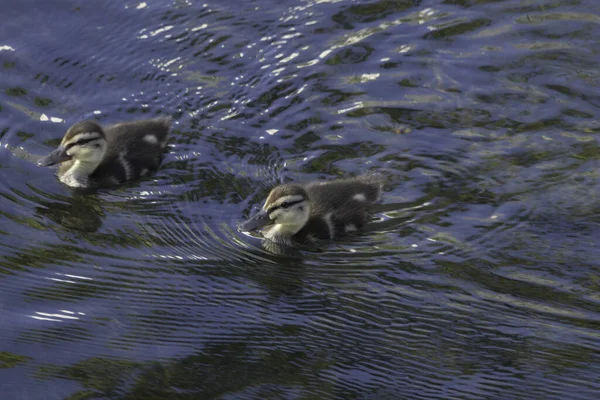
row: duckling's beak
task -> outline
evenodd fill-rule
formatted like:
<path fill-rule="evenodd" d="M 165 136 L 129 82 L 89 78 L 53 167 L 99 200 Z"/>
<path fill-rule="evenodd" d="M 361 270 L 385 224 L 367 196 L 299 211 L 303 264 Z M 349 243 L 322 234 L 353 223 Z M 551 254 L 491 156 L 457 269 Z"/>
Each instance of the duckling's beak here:
<path fill-rule="evenodd" d="M 67 150 L 64 146 L 60 146 L 49 154 L 47 156 L 43 157 L 37 161 L 37 166 L 51 166 L 64 161 L 70 160 L 71 156 L 67 154 Z"/>
<path fill-rule="evenodd" d="M 256 214 L 246 221 L 241 224 L 240 226 L 240 230 L 248 232 L 256 230 L 273 222 L 269 217 L 268 213 L 264 210 L 262 210 Z"/>

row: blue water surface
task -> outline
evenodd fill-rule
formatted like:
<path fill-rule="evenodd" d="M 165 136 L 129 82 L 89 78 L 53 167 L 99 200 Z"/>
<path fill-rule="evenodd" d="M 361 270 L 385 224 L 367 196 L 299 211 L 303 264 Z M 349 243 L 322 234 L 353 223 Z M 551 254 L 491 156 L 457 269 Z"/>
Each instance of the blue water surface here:
<path fill-rule="evenodd" d="M 600 399 L 600 94 L 600 3 L 595 0 L 265 0 L 235 1 L 149 0 L 145 1 L 3 0 L 0 21 L 0 383 L 2 399 L 225 399 Z M 260 206 L 271 187 L 281 182 L 354 176 L 367 171 L 380 171 L 389 184 L 367 230 L 337 242 L 323 242 L 292 255 L 276 254 L 262 247 L 259 239 L 238 231 L 237 224 Z M 172 145 L 158 174 L 123 187 L 80 194 L 59 182 L 51 169 L 36 166 L 37 159 L 51 150 L 71 124 L 88 117 L 107 124 L 156 116 L 173 115 Z"/>

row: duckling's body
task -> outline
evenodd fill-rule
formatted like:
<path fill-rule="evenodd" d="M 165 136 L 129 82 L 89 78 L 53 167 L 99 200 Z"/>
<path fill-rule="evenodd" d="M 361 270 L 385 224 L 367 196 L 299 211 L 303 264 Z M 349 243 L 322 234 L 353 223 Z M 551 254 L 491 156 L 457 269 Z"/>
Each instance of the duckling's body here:
<path fill-rule="evenodd" d="M 139 178 L 157 170 L 161 163 L 166 146 L 171 122 L 170 118 L 158 118 L 131 122 L 125 122 L 103 128 L 96 121 L 82 121 L 72 126 L 64 136 L 59 147 L 51 153 L 37 162 L 39 166 L 49 166 L 59 163 L 58 176 L 60 181 L 72 187 L 92 187 L 117 185 Z"/>
<path fill-rule="evenodd" d="M 264 237 L 274 242 L 288 244 L 294 241 L 306 242 L 318 239 L 335 239 L 360 229 L 369 221 L 369 207 L 379 199 L 382 188 L 382 180 L 380 176 L 373 174 L 369 174 L 350 179 L 343 179 L 326 182 L 322 181 L 299 184 L 286 184 L 275 187 L 269 195 L 261 211 L 243 224 L 240 229 L 248 231 L 261 229 Z"/>

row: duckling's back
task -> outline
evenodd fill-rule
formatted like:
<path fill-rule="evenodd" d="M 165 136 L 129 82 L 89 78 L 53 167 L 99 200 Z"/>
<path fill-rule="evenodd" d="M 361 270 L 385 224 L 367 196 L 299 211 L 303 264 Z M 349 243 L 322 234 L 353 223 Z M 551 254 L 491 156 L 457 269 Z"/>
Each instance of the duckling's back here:
<path fill-rule="evenodd" d="M 369 221 L 369 206 L 379 199 L 383 185 L 383 180 L 380 175 L 370 174 L 351 179 L 309 183 L 305 186 L 311 205 L 311 215 L 306 225 L 300 233 L 302 235 L 332 239 L 360 229 Z"/>
<path fill-rule="evenodd" d="M 109 147 L 114 149 L 126 147 L 131 149 L 146 150 L 156 149 L 156 147 L 164 147 L 166 142 L 172 120 L 167 117 L 161 117 L 159 118 L 119 123 L 114 125 L 109 126 L 104 129 L 107 141 L 109 142 Z"/>
<path fill-rule="evenodd" d="M 310 199 L 313 214 L 321 214 L 346 205 L 356 204 L 356 206 L 367 206 L 377 201 L 380 198 L 383 182 L 382 178 L 378 175 L 371 174 L 360 176 L 356 178 L 330 181 L 316 182 L 309 183 L 305 188 Z"/>
<path fill-rule="evenodd" d="M 154 119 L 120 123 L 104 128 L 107 142 L 107 152 L 102 162 L 94 172 L 90 178 L 100 184 L 118 184 L 135 179 L 157 170 L 161 163 L 166 146 L 171 122 L 171 118 L 158 118 Z"/>

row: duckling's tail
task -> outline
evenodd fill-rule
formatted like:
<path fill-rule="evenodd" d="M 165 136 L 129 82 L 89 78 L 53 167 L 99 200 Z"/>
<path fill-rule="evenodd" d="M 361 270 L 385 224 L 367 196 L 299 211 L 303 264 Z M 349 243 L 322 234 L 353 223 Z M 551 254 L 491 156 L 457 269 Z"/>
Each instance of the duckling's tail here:
<path fill-rule="evenodd" d="M 378 171 L 370 171 L 357 177 L 357 179 L 366 184 L 369 185 L 372 189 L 368 195 L 367 202 L 375 202 L 379 201 L 382 192 L 386 186 L 386 176 L 382 173 Z"/>
<path fill-rule="evenodd" d="M 174 120 L 173 117 L 172 117 L 168 115 L 162 115 L 155 118 L 156 123 L 157 122 L 164 125 L 169 130 Z"/>

